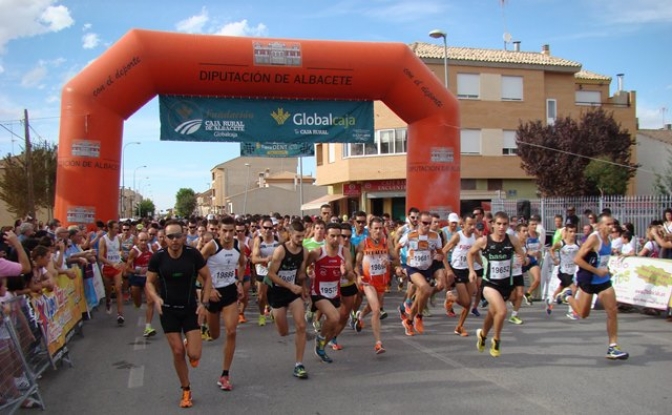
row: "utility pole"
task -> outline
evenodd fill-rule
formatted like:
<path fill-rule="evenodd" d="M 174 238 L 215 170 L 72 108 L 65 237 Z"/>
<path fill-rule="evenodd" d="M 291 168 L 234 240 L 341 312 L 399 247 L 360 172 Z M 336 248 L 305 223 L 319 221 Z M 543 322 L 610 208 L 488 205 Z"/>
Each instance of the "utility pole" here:
<path fill-rule="evenodd" d="M 30 215 L 33 218 L 35 218 L 35 206 L 34 187 L 32 161 L 32 151 L 30 139 L 29 125 L 28 110 L 24 108 L 25 145 L 25 162 L 27 182 L 27 210 L 26 214 Z"/>

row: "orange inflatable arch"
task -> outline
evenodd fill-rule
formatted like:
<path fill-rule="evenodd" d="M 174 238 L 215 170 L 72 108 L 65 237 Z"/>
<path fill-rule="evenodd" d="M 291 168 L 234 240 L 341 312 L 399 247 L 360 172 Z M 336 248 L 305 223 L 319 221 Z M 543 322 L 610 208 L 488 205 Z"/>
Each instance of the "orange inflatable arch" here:
<path fill-rule="evenodd" d="M 298 40 L 195 35 L 133 29 L 64 86 L 62 97 L 55 208 L 55 216 L 67 223 L 91 223 L 98 219 L 118 218 L 123 122 L 156 95 L 191 95 L 218 97 L 349 100 L 381 100 L 408 124 L 407 147 L 407 205 L 438 212 L 445 218 L 450 211 L 459 211 L 460 177 L 460 141 L 458 103 L 441 82 L 405 44 L 397 43 Z M 260 50 L 271 50 L 279 44 L 291 59 L 259 58 Z M 286 79 L 286 75 L 301 82 L 256 82 L 260 80 Z"/>

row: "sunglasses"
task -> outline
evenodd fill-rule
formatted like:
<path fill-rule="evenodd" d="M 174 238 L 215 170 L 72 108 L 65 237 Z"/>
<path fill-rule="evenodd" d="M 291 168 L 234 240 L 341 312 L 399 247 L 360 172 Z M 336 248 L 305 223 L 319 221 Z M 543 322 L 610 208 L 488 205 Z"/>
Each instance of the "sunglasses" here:
<path fill-rule="evenodd" d="M 173 233 L 175 234 L 170 234 L 166 235 L 166 239 L 167 238 L 171 240 L 178 239 L 182 237 L 184 235 L 181 233 Z"/>
<path fill-rule="evenodd" d="M 341 234 L 340 237 L 344 238 L 348 239 L 346 238 L 351 238 L 351 235 L 347 235 Z"/>
<path fill-rule="evenodd" d="M 431 224 L 431 222 L 422 221 L 421 223 L 425 226 L 430 226 Z"/>
<path fill-rule="evenodd" d="M 356 223 L 360 224 L 364 224 L 367 222 L 364 220 L 356 220 Z"/>
<path fill-rule="evenodd" d="M 121 230 L 125 232 L 131 230 L 128 228 L 124 228 Z"/>
<path fill-rule="evenodd" d="M 274 229 L 273 226 L 263 226 L 263 229 L 268 230 L 272 230 Z"/>

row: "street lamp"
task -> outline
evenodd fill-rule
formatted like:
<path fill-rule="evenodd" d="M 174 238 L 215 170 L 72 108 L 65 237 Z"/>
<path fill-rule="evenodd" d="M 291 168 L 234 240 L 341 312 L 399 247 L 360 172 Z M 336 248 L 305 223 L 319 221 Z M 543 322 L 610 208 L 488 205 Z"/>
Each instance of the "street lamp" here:
<path fill-rule="evenodd" d="M 125 196 L 124 192 L 125 190 L 125 174 L 124 167 L 125 169 L 124 162 L 125 150 L 127 146 L 133 144 L 140 145 L 142 142 L 135 141 L 133 142 L 129 142 L 124 145 L 122 151 L 122 157 L 121 161 L 122 167 L 122 191 L 119 203 L 120 205 L 119 214 L 120 216 L 124 215 L 124 210 L 125 202 L 124 204 Z"/>
<path fill-rule="evenodd" d="M 133 207 L 135 199 L 135 194 L 136 190 L 135 183 L 136 185 L 135 179 L 137 170 L 141 169 L 142 168 L 147 168 L 146 164 L 142 166 L 138 166 L 138 167 L 134 169 L 133 176 L 133 191 L 131 205 L 131 218 L 133 215 Z"/>
<path fill-rule="evenodd" d="M 247 204 L 249 188 L 250 180 L 250 171 L 251 165 L 252 164 L 248 163 L 243 164 L 247 167 L 247 178 L 246 189 L 244 199 L 244 204 L 243 213 L 247 215 Z"/>
<path fill-rule="evenodd" d="M 429 32 L 429 36 L 436 39 L 443 38 L 444 46 L 444 84 L 447 90 L 448 88 L 448 70 L 447 55 L 448 51 L 447 46 L 447 36 L 446 32 L 436 29 Z"/>

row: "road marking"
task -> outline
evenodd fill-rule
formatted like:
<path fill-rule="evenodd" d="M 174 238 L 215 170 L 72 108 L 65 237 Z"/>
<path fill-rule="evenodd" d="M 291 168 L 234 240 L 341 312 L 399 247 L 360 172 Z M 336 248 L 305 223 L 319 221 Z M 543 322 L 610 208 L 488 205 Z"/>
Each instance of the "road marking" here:
<path fill-rule="evenodd" d="M 128 383 L 128 388 L 135 388 L 142 387 L 144 382 L 144 365 L 138 367 L 134 367 L 130 369 Z"/>
<path fill-rule="evenodd" d="M 138 316 L 137 326 L 140 327 L 144 327 L 145 323 L 145 317 L 143 316 L 139 317 Z"/>
<path fill-rule="evenodd" d="M 136 337 L 135 340 L 133 347 L 134 352 L 135 351 L 144 350 L 146 349 L 146 343 L 145 338 L 141 336 L 142 337 Z"/>

